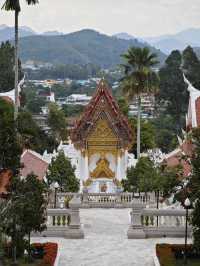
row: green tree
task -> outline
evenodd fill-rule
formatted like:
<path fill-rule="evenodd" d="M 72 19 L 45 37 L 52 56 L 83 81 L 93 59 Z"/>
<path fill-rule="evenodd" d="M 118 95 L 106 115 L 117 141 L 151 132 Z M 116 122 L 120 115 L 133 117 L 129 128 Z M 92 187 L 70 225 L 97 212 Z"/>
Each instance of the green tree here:
<path fill-rule="evenodd" d="M 14 249 L 14 259 L 16 262 L 16 254 L 23 255 L 24 247 L 24 240 L 25 236 L 28 236 L 29 242 L 29 253 L 30 251 L 30 235 L 32 231 L 37 232 L 42 232 L 45 228 L 45 217 L 46 201 L 45 199 L 46 185 L 40 181 L 33 174 L 29 174 L 26 179 L 22 179 L 18 176 L 14 176 L 11 180 L 11 182 L 8 188 L 8 202 L 5 210 L 3 219 L 1 221 L 3 225 L 3 230 L 5 234 L 11 237 L 13 249 Z"/>
<path fill-rule="evenodd" d="M 18 90 L 18 82 L 19 68 L 19 64 L 18 59 L 19 61 L 18 52 L 19 37 L 18 30 L 18 22 L 19 14 L 21 10 L 20 4 L 20 0 L 6 0 L 1 8 L 4 9 L 7 11 L 14 11 L 15 15 L 15 111 L 14 115 L 16 120 L 18 113 L 18 105 L 19 107 L 18 98 L 19 95 Z M 29 6 L 30 5 L 38 3 L 38 0 L 26 0 L 26 2 Z"/>
<path fill-rule="evenodd" d="M 149 149 L 151 149 L 155 148 L 156 145 L 155 140 L 155 136 L 156 134 L 154 125 L 150 122 L 152 121 L 142 120 L 141 121 L 141 147 L 140 145 L 141 152 L 145 152 Z M 134 135 L 135 137 L 137 130 L 137 123 L 136 119 L 132 118 L 130 120 L 129 118 L 130 124 L 133 129 Z M 134 152 L 136 149 L 136 145 L 137 145 L 134 141 L 134 144 L 131 150 L 132 150 L 134 154 Z"/>
<path fill-rule="evenodd" d="M 122 180 L 122 184 L 124 191 L 131 192 L 136 192 L 138 188 L 138 177 L 136 175 L 135 167 L 133 166 L 127 170 L 127 174 L 126 179 L 124 179 Z"/>
<path fill-rule="evenodd" d="M 132 100 L 134 96 L 137 96 L 138 102 L 138 107 L 137 130 L 137 157 L 139 160 L 140 154 L 140 144 L 141 142 L 140 137 L 140 133 L 141 125 L 140 127 L 141 105 L 141 97 L 142 93 L 151 93 L 156 91 L 158 87 L 158 79 L 156 73 L 151 69 L 158 63 L 156 54 L 150 52 L 149 48 L 145 47 L 146 48 L 138 48 L 132 47 L 123 55 L 122 55 L 126 62 L 127 63 L 123 65 L 125 70 L 125 76 L 122 81 L 122 88 L 125 96 Z"/>
<path fill-rule="evenodd" d="M 0 99 L 0 170 L 3 169 L 9 169 L 13 171 L 13 173 L 15 173 L 19 170 L 20 166 L 20 156 L 22 151 L 21 150 L 18 139 L 16 131 L 16 126 L 15 122 L 13 118 L 13 112 L 14 112 L 12 104 L 11 104 L 7 102 L 2 99 Z"/>
<path fill-rule="evenodd" d="M 79 189 L 79 181 L 76 177 L 74 171 L 75 173 L 75 169 L 73 168 L 69 159 L 65 157 L 64 152 L 62 151 L 60 151 L 57 157 L 53 159 L 51 164 L 50 164 L 48 169 L 47 178 L 49 185 L 57 181 L 61 190 L 61 191 L 72 192 L 77 192 Z"/>
<path fill-rule="evenodd" d="M 64 112 L 60 109 L 58 107 L 56 104 L 50 104 L 49 107 L 48 124 L 51 129 L 51 130 L 57 141 L 66 140 L 68 136 L 67 129 L 67 124 Z"/>
<path fill-rule="evenodd" d="M 154 126 L 155 138 L 155 146 L 160 148 L 163 152 L 167 153 L 171 151 L 176 148 L 178 144 L 177 134 L 174 124 L 175 126 L 176 122 L 172 115 L 162 113 L 157 116 L 152 122 Z"/>
<path fill-rule="evenodd" d="M 194 201 L 197 197 L 198 199 L 200 188 L 200 128 L 195 128 L 197 129 L 193 129 L 192 136 L 193 144 L 195 148 L 191 162 L 192 168 L 192 177 L 190 181 L 190 186 L 192 193 L 192 198 Z"/>
<path fill-rule="evenodd" d="M 190 193 L 189 197 L 191 198 L 194 203 L 194 210 L 192 214 L 192 222 L 193 230 L 194 244 L 196 248 L 200 251 L 200 128 L 197 128 L 193 130 L 192 135 L 193 143 L 195 148 L 191 162 L 192 168 L 192 174 L 189 185 L 189 189 Z"/>
<path fill-rule="evenodd" d="M 129 110 L 129 106 L 127 101 L 124 97 L 120 97 L 118 100 L 118 104 L 121 111 L 124 115 L 128 117 Z"/>
<path fill-rule="evenodd" d="M 62 109 L 66 117 L 75 117 L 80 116 L 84 109 L 84 106 L 82 105 L 66 105 L 66 104 L 62 106 Z"/>
<path fill-rule="evenodd" d="M 192 221 L 193 231 L 194 245 L 198 250 L 199 252 L 200 250 L 200 193 L 198 192 L 195 204 L 195 207 L 192 214 Z"/>
<path fill-rule="evenodd" d="M 30 256 L 30 238 L 31 232 L 42 232 L 45 228 L 46 230 L 46 216 L 45 214 L 47 203 L 44 196 L 47 191 L 47 189 L 46 184 L 45 184 L 39 180 L 37 178 L 34 174 L 29 174 L 23 182 L 22 190 L 20 191 L 20 195 L 25 195 L 24 201 L 22 196 L 23 205 L 23 209 L 21 218 L 22 230 L 23 230 L 25 235 L 28 235 L 29 251 L 29 258 Z"/>
<path fill-rule="evenodd" d="M 14 74 L 15 76 L 14 69 L 14 47 L 11 46 L 10 42 L 6 41 L 8 42 L 2 42 L 0 48 L 0 92 L 8 91 L 14 88 Z M 22 77 L 21 63 L 19 60 L 19 79 L 23 78 Z"/>
<path fill-rule="evenodd" d="M 18 131 L 22 147 L 27 149 L 31 149 L 40 153 L 42 153 L 46 150 L 52 152 L 55 147 L 58 143 L 56 141 L 53 137 L 48 135 L 43 131 L 40 128 L 33 119 L 32 114 L 26 111 L 20 111 L 19 113 L 17 122 L 18 126 Z"/>
<path fill-rule="evenodd" d="M 27 99 L 26 106 L 27 109 L 34 114 L 37 114 L 41 113 L 41 108 L 45 106 L 46 105 L 46 101 L 42 98 L 37 96 L 36 94 L 32 99 Z"/>
<path fill-rule="evenodd" d="M 174 128 L 175 134 L 179 134 L 182 127 L 184 127 L 185 121 L 185 114 L 187 110 L 188 102 L 188 95 L 186 87 L 184 83 L 183 77 L 183 73 L 181 68 L 182 66 L 182 57 L 180 51 L 172 51 L 172 52 L 167 59 L 164 66 L 160 69 L 159 73 L 160 81 L 160 90 L 158 95 L 158 99 L 160 106 L 160 112 L 161 114 L 164 110 L 164 114 L 171 115 L 174 121 Z"/>
<path fill-rule="evenodd" d="M 182 66 L 183 70 L 187 77 L 193 85 L 194 87 L 199 88 L 200 88 L 200 62 L 196 54 L 192 48 L 193 47 L 188 46 L 183 52 L 182 57 L 183 61 L 183 65 Z"/>
<path fill-rule="evenodd" d="M 138 190 L 142 192 L 150 192 L 154 190 L 154 183 L 157 175 L 153 162 L 147 157 L 141 157 L 138 161 L 135 167 L 131 167 L 127 172 L 127 177 L 122 183 L 123 186 L 125 191 L 133 192 Z"/>
<path fill-rule="evenodd" d="M 182 170 L 183 170 L 181 165 L 179 165 L 175 167 L 171 167 L 163 165 L 158 169 L 157 179 L 155 181 L 155 190 L 159 190 L 162 191 L 164 197 L 167 197 L 176 192 L 178 186 L 182 186 L 182 182 L 183 174 Z"/>

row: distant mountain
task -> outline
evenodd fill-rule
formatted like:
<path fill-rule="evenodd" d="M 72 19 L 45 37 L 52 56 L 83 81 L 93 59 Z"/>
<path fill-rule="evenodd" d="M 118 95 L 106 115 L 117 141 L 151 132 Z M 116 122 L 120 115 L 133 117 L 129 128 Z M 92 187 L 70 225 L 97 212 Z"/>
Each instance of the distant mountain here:
<path fill-rule="evenodd" d="M 6 25 L 0 25 L 0 43 L 4 41 L 10 40 L 14 39 L 14 27 L 10 27 Z M 28 27 L 24 26 L 23 26 L 19 28 L 19 35 L 20 37 L 24 37 L 34 35 L 36 34 L 33 30 Z"/>
<path fill-rule="evenodd" d="M 62 32 L 54 31 L 47 31 L 43 33 L 40 35 L 50 36 L 54 36 L 63 35 L 63 33 Z"/>
<path fill-rule="evenodd" d="M 92 63 L 98 65 L 102 67 L 107 68 L 114 66 L 121 63 L 120 55 L 126 51 L 130 46 L 144 47 L 146 45 L 136 40 L 124 40 L 102 34 L 93 30 L 87 30 L 87 29 L 65 35 L 55 36 L 48 36 L 36 35 L 25 37 L 20 39 L 20 57 L 23 62 L 29 60 L 47 62 L 54 64 L 81 64 Z M 152 51 L 157 53 L 159 59 L 162 64 L 166 57 L 163 53 L 156 49 L 152 47 L 151 48 Z"/>
<path fill-rule="evenodd" d="M 165 53 L 166 54 L 170 54 L 171 52 L 171 51 L 175 50 L 179 50 L 181 51 L 185 49 L 189 44 L 190 43 L 185 43 L 178 40 L 174 38 L 167 38 L 162 40 L 161 40 L 155 43 L 152 43 L 152 45 L 158 49 L 159 49 Z"/>
<path fill-rule="evenodd" d="M 119 39 L 128 40 L 132 40 L 137 39 L 135 37 L 125 32 L 120 32 L 122 33 L 118 33 L 112 36 L 115 37 Z"/>
<path fill-rule="evenodd" d="M 176 49 L 181 50 L 185 49 L 188 45 L 195 47 L 196 46 L 200 46 L 200 29 L 196 28 L 191 28 L 180 32 L 176 34 L 170 35 L 163 35 L 155 37 L 148 37 L 143 39 L 158 49 L 162 50 L 165 53 L 170 53 L 171 51 Z"/>

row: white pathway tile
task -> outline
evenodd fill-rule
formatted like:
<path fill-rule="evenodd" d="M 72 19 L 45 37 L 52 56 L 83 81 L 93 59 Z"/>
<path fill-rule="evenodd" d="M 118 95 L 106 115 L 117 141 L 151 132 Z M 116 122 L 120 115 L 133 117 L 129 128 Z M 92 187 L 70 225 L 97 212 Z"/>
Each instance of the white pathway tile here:
<path fill-rule="evenodd" d="M 171 239 L 167 238 L 157 239 L 133 240 L 128 240 L 126 235 L 130 221 L 129 217 L 130 209 L 85 209 L 81 211 L 81 221 L 83 225 L 85 234 L 85 239 L 81 240 L 72 240 L 57 238 L 33 238 L 32 241 L 40 241 L 44 242 L 49 241 L 53 241 L 59 243 L 60 252 L 61 254 L 59 264 L 59 266 L 153 266 L 153 256 L 156 243 L 184 243 L 184 239 Z"/>

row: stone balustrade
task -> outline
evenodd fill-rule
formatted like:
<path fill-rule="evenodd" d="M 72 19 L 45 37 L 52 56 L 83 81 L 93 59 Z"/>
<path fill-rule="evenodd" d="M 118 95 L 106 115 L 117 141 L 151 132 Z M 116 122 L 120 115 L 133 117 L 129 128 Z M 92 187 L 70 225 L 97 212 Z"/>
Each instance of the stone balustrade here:
<path fill-rule="evenodd" d="M 133 202 L 133 207 L 131 213 L 131 224 L 128 230 L 127 234 L 129 239 L 133 239 L 153 237 L 184 237 L 185 235 L 186 209 L 157 209 L 145 208 L 145 205 L 138 200 L 135 199 Z M 188 234 L 190 237 L 192 230 L 191 225 L 188 228 Z M 189 209 L 189 215 L 193 212 Z"/>
<path fill-rule="evenodd" d="M 84 238 L 84 233 L 81 227 L 80 218 L 80 214 L 79 210 L 80 206 L 81 203 L 79 198 L 75 197 L 73 197 L 71 201 L 69 203 L 69 208 L 61 208 L 47 209 L 47 214 L 46 212 L 47 220 L 47 224 L 46 222 L 47 229 L 43 232 L 42 232 L 40 236 L 55 237 L 61 237 L 69 239 L 80 239 Z M 38 234 L 34 234 L 34 236 L 37 235 L 38 237 Z"/>
<path fill-rule="evenodd" d="M 80 198 L 81 201 L 80 208 L 131 208 L 132 206 L 132 202 L 134 198 L 134 193 L 123 192 L 115 193 L 88 193 L 86 190 L 82 193 L 57 193 L 57 197 L 56 204 L 58 208 L 64 204 L 65 206 L 71 198 L 76 197 Z M 139 199 L 141 203 L 146 203 L 144 204 L 152 206 L 151 205 L 155 204 L 155 193 L 140 193 Z"/>

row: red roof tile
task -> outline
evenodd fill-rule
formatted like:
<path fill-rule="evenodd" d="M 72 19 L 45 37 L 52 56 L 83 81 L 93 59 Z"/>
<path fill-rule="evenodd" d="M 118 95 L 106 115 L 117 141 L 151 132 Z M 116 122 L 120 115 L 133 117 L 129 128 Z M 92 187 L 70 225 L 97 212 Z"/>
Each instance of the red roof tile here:
<path fill-rule="evenodd" d="M 104 80 L 101 80 L 97 87 L 96 92 L 87 106 L 80 119 L 76 124 L 72 132 L 71 133 L 71 137 L 72 141 L 82 148 L 86 146 L 85 141 L 89 133 L 94 127 L 97 121 L 101 115 L 106 116 L 112 126 L 117 134 L 120 142 L 120 146 L 125 147 L 129 147 L 133 141 L 133 134 L 132 130 L 129 125 L 127 118 L 122 114 L 116 101 L 112 95 L 110 90 L 108 86 Z"/>

